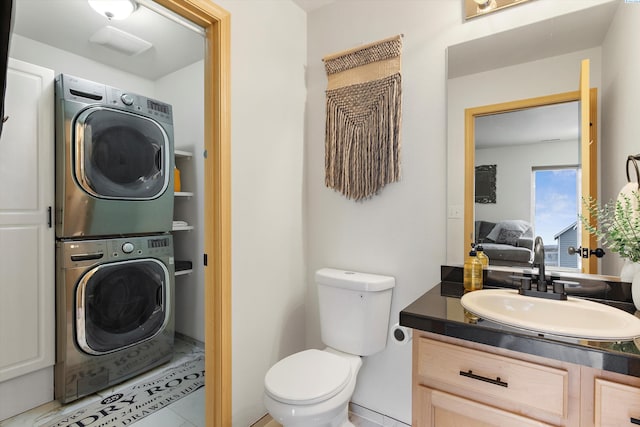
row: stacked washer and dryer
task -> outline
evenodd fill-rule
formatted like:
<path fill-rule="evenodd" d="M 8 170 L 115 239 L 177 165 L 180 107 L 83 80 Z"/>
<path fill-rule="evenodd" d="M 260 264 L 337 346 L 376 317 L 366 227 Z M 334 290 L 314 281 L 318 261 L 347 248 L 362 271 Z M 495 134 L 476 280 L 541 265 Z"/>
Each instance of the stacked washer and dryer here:
<path fill-rule="evenodd" d="M 173 354 L 174 334 L 174 262 L 171 230 L 173 217 L 173 130 L 172 107 L 168 104 L 102 84 L 63 74 L 56 79 L 56 331 L 55 397 L 65 403 L 116 384 L 170 360 Z"/>

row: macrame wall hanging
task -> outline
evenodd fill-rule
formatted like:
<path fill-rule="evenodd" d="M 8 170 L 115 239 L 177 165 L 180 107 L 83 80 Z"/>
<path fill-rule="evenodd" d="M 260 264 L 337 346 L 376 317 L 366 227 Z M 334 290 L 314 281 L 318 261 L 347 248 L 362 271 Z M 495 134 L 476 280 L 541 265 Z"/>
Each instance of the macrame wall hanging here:
<path fill-rule="evenodd" d="M 325 163 L 325 185 L 342 193 L 349 199 L 360 200 L 372 197 L 385 185 L 400 180 L 400 169 L 401 81 L 401 65 L 402 35 L 390 38 L 323 58 L 328 79 L 326 110 Z"/>

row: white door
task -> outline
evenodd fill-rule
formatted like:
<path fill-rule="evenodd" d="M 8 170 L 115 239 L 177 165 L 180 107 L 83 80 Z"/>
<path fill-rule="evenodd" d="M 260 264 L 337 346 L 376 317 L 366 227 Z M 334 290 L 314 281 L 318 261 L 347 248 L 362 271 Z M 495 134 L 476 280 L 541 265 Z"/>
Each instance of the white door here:
<path fill-rule="evenodd" d="M 47 369 L 46 378 L 51 378 L 55 357 L 55 292 L 54 267 L 55 235 L 49 219 L 54 202 L 54 71 L 10 58 L 8 66 L 5 111 L 7 118 L 0 140 L 0 420 L 17 409 L 6 399 L 16 398 L 20 389 L 16 382 L 19 378 L 30 377 L 33 385 L 33 373 Z M 42 385 L 51 390 L 51 401 L 53 397 L 52 383 Z M 19 399 L 27 406 L 28 395 Z M 39 390 L 28 390 L 28 394 L 37 394 Z"/>

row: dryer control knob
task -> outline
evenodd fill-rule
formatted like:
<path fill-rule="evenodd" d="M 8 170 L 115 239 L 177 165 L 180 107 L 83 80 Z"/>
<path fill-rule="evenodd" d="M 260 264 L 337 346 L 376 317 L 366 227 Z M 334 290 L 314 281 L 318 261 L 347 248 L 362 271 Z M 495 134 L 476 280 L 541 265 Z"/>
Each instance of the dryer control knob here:
<path fill-rule="evenodd" d="M 128 242 L 127 242 L 122 245 L 122 250 L 123 252 L 128 254 L 134 251 L 134 246 L 132 243 Z"/>
<path fill-rule="evenodd" d="M 121 99 L 124 104 L 128 106 L 132 105 L 134 101 L 133 97 L 130 95 L 125 93 L 121 95 Z"/>

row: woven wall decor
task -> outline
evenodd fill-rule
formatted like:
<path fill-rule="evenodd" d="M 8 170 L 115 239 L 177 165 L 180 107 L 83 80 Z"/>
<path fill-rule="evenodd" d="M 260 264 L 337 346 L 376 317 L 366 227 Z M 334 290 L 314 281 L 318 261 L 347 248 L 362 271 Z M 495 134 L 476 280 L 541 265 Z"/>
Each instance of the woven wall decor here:
<path fill-rule="evenodd" d="M 402 47 L 402 36 L 400 35 L 323 58 L 328 78 L 328 85 L 326 94 L 325 177 L 325 185 L 342 193 L 349 199 L 360 200 L 372 197 L 385 185 L 400 180 L 400 166 L 401 88 L 400 58 Z"/>

